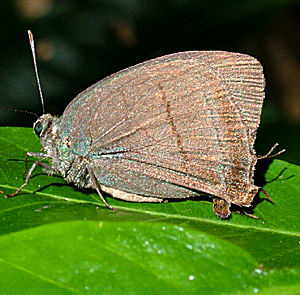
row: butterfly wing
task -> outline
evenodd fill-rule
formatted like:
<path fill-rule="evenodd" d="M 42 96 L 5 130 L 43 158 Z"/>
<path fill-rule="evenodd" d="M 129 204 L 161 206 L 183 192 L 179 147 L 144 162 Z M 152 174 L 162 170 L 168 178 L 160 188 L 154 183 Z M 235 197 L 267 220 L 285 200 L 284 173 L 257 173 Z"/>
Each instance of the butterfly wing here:
<path fill-rule="evenodd" d="M 213 52 L 184 52 L 162 57 L 128 68 L 109 77 L 92 86 L 86 91 L 80 94 L 65 111 L 64 116 L 74 112 L 74 118 L 71 123 L 70 136 L 73 148 L 81 155 L 88 155 L 91 167 L 100 183 L 106 186 L 141 195 L 168 198 L 179 198 L 191 196 L 200 191 L 220 197 L 231 203 L 248 204 L 257 191 L 253 183 L 252 176 L 256 159 L 253 147 L 256 130 L 259 124 L 261 109 L 264 96 L 264 79 L 261 65 L 254 58 L 241 54 L 211 51 Z"/>

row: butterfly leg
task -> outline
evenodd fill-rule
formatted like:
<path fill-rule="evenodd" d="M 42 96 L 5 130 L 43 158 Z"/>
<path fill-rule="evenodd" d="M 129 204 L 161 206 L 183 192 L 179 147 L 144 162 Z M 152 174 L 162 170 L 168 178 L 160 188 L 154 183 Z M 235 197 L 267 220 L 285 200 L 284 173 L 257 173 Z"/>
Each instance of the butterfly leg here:
<path fill-rule="evenodd" d="M 260 186 L 260 191 L 267 197 L 270 202 L 274 204 L 274 202 L 267 192 L 261 187 Z"/>
<path fill-rule="evenodd" d="M 224 219 L 228 218 L 231 214 L 230 208 L 230 204 L 225 201 L 226 200 L 215 198 L 213 198 L 213 210 L 216 215 L 220 218 Z"/>
<path fill-rule="evenodd" d="M 108 204 L 101 192 L 99 188 L 99 185 L 93 172 L 91 169 L 87 168 L 90 177 L 93 185 L 93 188 L 96 189 L 97 192 L 103 203 L 110 209 L 114 211 L 117 211 L 117 209 Z"/>
<path fill-rule="evenodd" d="M 277 156 L 285 152 L 285 149 L 283 149 L 276 153 L 272 155 L 271 154 L 274 150 L 279 144 L 277 143 L 275 144 L 274 144 L 271 148 L 268 153 L 263 156 L 258 156 L 257 159 L 259 160 L 267 158 L 272 158 Z"/>
<path fill-rule="evenodd" d="M 244 215 L 253 219 L 261 219 L 261 218 L 252 214 L 250 214 L 244 211 L 235 211 L 235 213 L 239 214 Z"/>
<path fill-rule="evenodd" d="M 23 178 L 25 177 L 27 170 L 27 160 L 28 156 L 32 156 L 37 157 L 43 160 L 48 158 L 50 157 L 46 155 L 48 154 L 41 153 L 27 152 L 24 160 L 25 164 L 25 169 L 23 173 Z"/>
<path fill-rule="evenodd" d="M 7 198 L 12 197 L 19 193 L 21 189 L 23 189 L 28 183 L 31 176 L 33 172 L 37 166 L 40 166 L 48 170 L 53 170 L 53 168 L 51 166 L 44 163 L 40 161 L 35 161 L 29 170 L 28 174 L 27 175 L 24 183 L 13 193 L 5 196 Z"/>

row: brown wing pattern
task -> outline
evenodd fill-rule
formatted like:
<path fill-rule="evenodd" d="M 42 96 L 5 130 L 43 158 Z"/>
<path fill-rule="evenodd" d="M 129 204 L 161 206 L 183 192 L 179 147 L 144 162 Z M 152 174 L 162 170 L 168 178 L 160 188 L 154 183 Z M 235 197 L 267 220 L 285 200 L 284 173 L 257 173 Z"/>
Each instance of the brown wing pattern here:
<path fill-rule="evenodd" d="M 256 60 L 246 55 L 224 52 L 184 52 L 155 59 L 119 72 L 90 87 L 88 92 L 81 101 L 75 117 L 71 134 L 71 142 L 81 154 L 88 154 L 91 159 L 91 166 L 99 182 L 107 186 L 129 192 L 147 196 L 156 196 L 164 198 L 176 198 L 187 197 L 199 191 L 218 196 L 232 203 L 245 205 L 248 195 L 255 189 L 252 178 L 253 169 L 256 160 L 252 146 L 254 141 L 253 135 L 258 127 L 263 95 L 259 96 L 259 91 L 263 93 L 264 82 L 260 65 Z M 90 144 L 90 151 L 86 150 L 86 143 Z"/>
<path fill-rule="evenodd" d="M 243 119 L 249 130 L 252 137 L 252 144 L 254 144 L 255 134 L 260 122 L 262 106 L 265 95 L 264 91 L 265 87 L 265 81 L 262 66 L 256 59 L 250 56 L 241 54 L 222 52 L 209 51 L 202 54 L 207 64 L 212 66 L 219 75 L 227 84 L 230 88 L 231 96 L 235 101 L 242 114 Z"/>

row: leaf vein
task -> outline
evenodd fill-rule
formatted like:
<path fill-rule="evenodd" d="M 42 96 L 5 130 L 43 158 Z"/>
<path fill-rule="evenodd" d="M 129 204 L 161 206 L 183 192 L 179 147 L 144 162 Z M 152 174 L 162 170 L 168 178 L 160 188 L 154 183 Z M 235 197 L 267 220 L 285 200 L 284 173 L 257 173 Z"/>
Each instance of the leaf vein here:
<path fill-rule="evenodd" d="M 67 290 L 75 294 L 83 294 L 70 287 L 62 285 L 55 281 L 51 279 L 45 277 L 40 274 L 34 272 L 30 270 L 23 267 L 17 265 L 11 262 L 5 261 L 1 258 L 0 257 L 0 262 L 2 262 L 2 263 L 10 266 L 24 272 L 33 276 L 43 281 L 47 282 L 60 288 L 63 289 Z"/>

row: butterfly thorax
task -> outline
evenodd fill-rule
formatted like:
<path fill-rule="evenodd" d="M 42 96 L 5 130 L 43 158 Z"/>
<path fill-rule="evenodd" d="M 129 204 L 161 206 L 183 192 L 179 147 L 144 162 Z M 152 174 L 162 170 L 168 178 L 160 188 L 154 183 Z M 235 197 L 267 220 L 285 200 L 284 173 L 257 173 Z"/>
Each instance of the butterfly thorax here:
<path fill-rule="evenodd" d="M 92 185 L 87 169 L 88 163 L 88 159 L 85 157 L 75 153 L 72 148 L 68 134 L 63 133 L 60 127 L 60 118 L 47 114 L 43 114 L 34 124 L 34 132 L 41 138 L 42 152 L 46 154 L 51 164 L 52 170 L 47 172 L 51 174 L 54 172 L 59 173 L 67 182 L 71 182 L 80 187 L 91 187 Z M 41 132 L 39 133 L 40 129 L 37 127 L 41 127 Z"/>

